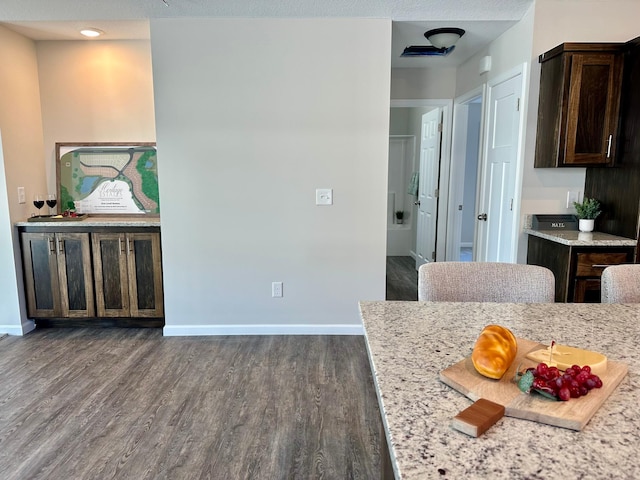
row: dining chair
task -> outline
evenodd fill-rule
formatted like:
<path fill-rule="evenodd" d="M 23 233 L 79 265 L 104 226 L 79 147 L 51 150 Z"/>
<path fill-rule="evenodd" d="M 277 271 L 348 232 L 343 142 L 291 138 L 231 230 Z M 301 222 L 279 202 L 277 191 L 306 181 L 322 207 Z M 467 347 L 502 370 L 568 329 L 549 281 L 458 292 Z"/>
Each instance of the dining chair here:
<path fill-rule="evenodd" d="M 555 277 L 551 270 L 541 266 L 495 262 L 435 262 L 421 265 L 418 274 L 418 301 L 480 302 L 527 303 L 553 303 L 555 299 Z"/>
<path fill-rule="evenodd" d="M 601 277 L 601 303 L 640 303 L 640 264 L 621 264 L 619 265 L 613 265 L 605 268 Z"/>

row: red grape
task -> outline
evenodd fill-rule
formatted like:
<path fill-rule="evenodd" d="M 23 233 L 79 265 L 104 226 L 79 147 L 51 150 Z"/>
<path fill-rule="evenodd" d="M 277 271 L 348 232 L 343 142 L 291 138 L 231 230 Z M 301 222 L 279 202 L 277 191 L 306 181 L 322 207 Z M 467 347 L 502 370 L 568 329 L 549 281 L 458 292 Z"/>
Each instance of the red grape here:
<path fill-rule="evenodd" d="M 591 389 L 602 387 L 602 381 L 598 376 L 591 373 L 591 367 L 587 365 L 582 366 L 574 365 L 566 369 L 563 374 L 556 366 L 549 367 L 546 363 L 539 363 L 535 368 L 531 367 L 527 368 L 525 372 L 530 372 L 531 376 L 530 390 L 534 390 L 543 395 L 564 401 L 586 395 Z M 530 388 L 525 386 L 520 388 L 524 391 L 529 392 L 524 388 Z"/>

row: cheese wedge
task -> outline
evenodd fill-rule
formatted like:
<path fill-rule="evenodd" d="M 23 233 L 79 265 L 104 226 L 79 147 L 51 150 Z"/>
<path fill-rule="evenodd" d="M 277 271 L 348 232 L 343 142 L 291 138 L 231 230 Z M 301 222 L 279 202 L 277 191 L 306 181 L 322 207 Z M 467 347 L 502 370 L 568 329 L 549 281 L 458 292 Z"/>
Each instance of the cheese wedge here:
<path fill-rule="evenodd" d="M 555 344 L 553 348 L 553 352 L 550 360 L 550 347 L 529 352 L 526 356 L 529 359 L 539 363 L 543 362 L 550 366 L 556 366 L 559 370 L 564 370 L 574 365 L 584 366 L 585 365 L 590 365 L 592 373 L 600 376 L 607 371 L 607 357 L 600 353 L 568 346 Z"/>

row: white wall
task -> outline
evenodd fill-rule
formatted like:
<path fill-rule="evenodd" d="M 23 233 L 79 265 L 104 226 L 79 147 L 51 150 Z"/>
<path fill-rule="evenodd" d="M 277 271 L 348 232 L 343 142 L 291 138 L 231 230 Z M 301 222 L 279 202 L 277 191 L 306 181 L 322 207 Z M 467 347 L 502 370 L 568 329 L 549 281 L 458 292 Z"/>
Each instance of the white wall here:
<path fill-rule="evenodd" d="M 33 328 L 33 322 L 26 319 L 19 242 L 13 224 L 19 220 L 24 220 L 34 209 L 32 202 L 33 194 L 46 190 L 46 177 L 42 162 L 42 126 L 35 45 L 32 41 L 5 28 L 0 26 L 0 110 L 0 131 L 2 135 L 0 152 L 0 333 L 24 334 Z M 26 204 L 19 204 L 17 198 L 18 186 L 26 187 Z"/>
<path fill-rule="evenodd" d="M 56 192 L 55 142 L 155 142 L 155 124 L 150 42 L 142 40 L 132 41 L 37 41 L 38 63 L 44 133 L 44 162 L 48 175 L 48 187 L 51 192 Z M 160 152 L 158 159 L 163 160 Z"/>
<path fill-rule="evenodd" d="M 566 198 L 568 190 L 578 190 L 583 193 L 586 168 L 551 169 L 533 168 L 536 138 L 540 72 L 539 55 L 564 42 L 624 42 L 640 35 L 637 19 L 640 18 L 640 2 L 623 0 L 566 0 L 562 2 L 551 0 L 537 0 L 535 4 L 532 41 L 531 69 L 525 152 L 524 175 L 521 210 L 521 221 L 526 214 L 541 213 L 575 213 L 574 207 L 566 208 Z M 526 262 L 526 235 L 522 234 L 519 241 L 518 258 L 521 263 Z"/>
<path fill-rule="evenodd" d="M 21 264 L 17 235 L 15 239 L 11 238 L 13 223 L 25 220 L 34 209 L 31 202 L 33 194 L 56 190 L 55 142 L 155 141 L 155 132 L 150 45 L 150 41 L 109 42 L 69 42 L 65 41 L 33 42 L 20 35 L 0 27 L 0 105 L 0 126 L 3 135 L 4 169 L 6 176 L 7 195 L 0 195 L 0 210 L 4 209 L 6 197 L 11 217 L 6 230 L 0 230 L 0 240 L 5 254 L 4 245 L 13 242 L 15 250 L 11 259 L 15 261 L 14 273 L 2 268 L 2 286 L 0 296 L 8 298 L 0 303 L 7 311 L 0 319 L 0 332 L 8 329 L 1 325 L 11 322 L 11 333 L 18 333 L 14 325 L 26 333 L 34 324 L 26 319 Z M 17 205 L 16 186 L 25 186 L 27 204 Z M 20 317 L 16 319 L 15 312 L 18 302 L 20 307 Z"/>
<path fill-rule="evenodd" d="M 391 72 L 391 99 L 449 99 L 455 97 L 456 74 L 456 67 L 445 67 L 441 68 L 394 68 Z"/>
<path fill-rule="evenodd" d="M 636 20 L 640 13 L 640 2 L 624 0 L 570 0 L 559 2 L 555 0 L 537 0 L 521 21 L 459 68 L 456 77 L 456 95 L 460 95 L 524 62 L 528 63 L 529 77 L 527 82 L 526 115 L 522 171 L 522 190 L 520 210 L 520 223 L 522 227 L 525 215 L 535 213 L 574 213 L 573 208 L 566 208 L 566 195 L 568 190 L 584 190 L 585 168 L 551 169 L 534 169 L 535 146 L 540 70 L 537 56 L 563 42 L 582 41 L 626 41 L 640 34 Z M 493 63 L 491 73 L 478 75 L 479 61 L 486 55 L 490 55 Z M 520 234 L 518 240 L 518 263 L 526 263 L 526 235 Z"/>
<path fill-rule="evenodd" d="M 151 31 L 158 149 L 162 156 L 159 168 L 162 215 L 166 316 L 165 334 L 292 332 L 315 333 L 361 333 L 357 300 L 385 298 L 385 245 L 391 22 L 387 20 L 318 19 L 314 20 L 256 19 L 184 19 L 151 21 Z M 334 188 L 334 206 L 315 206 L 315 188 Z M 284 298 L 271 299 L 272 281 L 284 281 Z"/>

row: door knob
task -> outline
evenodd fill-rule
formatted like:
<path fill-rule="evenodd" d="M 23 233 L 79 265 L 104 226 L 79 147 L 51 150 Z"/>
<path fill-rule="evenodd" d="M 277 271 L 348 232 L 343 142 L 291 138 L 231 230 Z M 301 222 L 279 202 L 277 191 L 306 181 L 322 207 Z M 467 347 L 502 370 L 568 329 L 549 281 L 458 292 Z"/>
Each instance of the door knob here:
<path fill-rule="evenodd" d="M 421 204 L 419 200 L 417 201 L 416 202 L 415 200 L 414 205 L 420 206 Z"/>
<path fill-rule="evenodd" d="M 487 214 L 485 213 L 481 214 L 480 213 L 477 217 L 478 220 L 487 221 Z"/>

